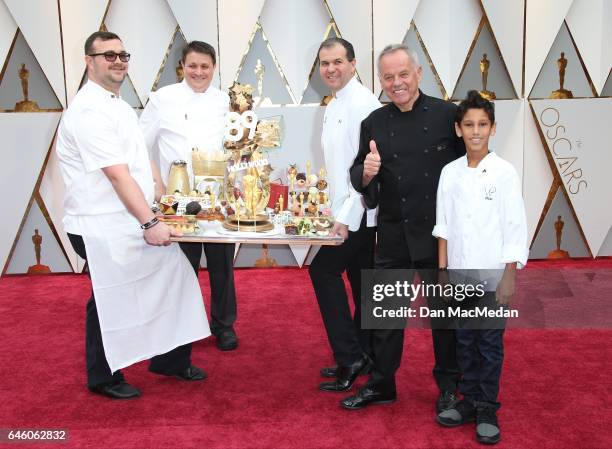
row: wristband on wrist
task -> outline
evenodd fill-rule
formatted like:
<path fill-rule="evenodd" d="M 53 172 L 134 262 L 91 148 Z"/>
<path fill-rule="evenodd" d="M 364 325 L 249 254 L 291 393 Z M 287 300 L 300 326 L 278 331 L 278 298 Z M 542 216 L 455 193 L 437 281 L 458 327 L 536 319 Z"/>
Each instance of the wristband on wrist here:
<path fill-rule="evenodd" d="M 159 223 L 159 219 L 156 217 L 145 223 L 140 225 L 140 228 L 144 230 L 150 229 L 152 227 Z"/>

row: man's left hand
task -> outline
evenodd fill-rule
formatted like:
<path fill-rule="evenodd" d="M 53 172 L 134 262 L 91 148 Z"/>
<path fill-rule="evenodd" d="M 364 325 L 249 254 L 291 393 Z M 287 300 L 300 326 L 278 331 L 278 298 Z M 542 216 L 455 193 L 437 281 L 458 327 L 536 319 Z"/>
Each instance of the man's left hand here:
<path fill-rule="evenodd" d="M 333 226 L 331 231 L 330 232 L 330 236 L 335 236 L 337 235 L 341 237 L 345 240 L 348 238 L 348 225 L 341 223 L 336 221 Z"/>

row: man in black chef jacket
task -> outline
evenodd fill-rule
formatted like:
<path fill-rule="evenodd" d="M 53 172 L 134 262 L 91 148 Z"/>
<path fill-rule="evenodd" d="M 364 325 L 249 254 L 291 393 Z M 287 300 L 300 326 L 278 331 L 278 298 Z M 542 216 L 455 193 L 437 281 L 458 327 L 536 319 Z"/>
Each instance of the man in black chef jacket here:
<path fill-rule="evenodd" d="M 403 44 L 388 45 L 379 55 L 378 68 L 380 83 L 391 103 L 374 111 L 362 122 L 358 154 L 350 170 L 351 181 L 355 189 L 362 194 L 368 208 L 379 207 L 375 269 L 438 269 L 437 240 L 431 235 L 435 220 L 437 186 L 441 170 L 447 164 L 465 153 L 463 142 L 456 136 L 454 128 L 455 104 L 422 94 L 418 87 L 423 74 L 416 54 Z M 359 409 L 371 404 L 391 403 L 396 399 L 395 373 L 400 365 L 403 348 L 404 329 L 373 329 L 371 342 L 374 359 L 374 366 L 370 380 L 357 394 L 342 400 L 341 405 L 348 409 Z M 456 362 L 454 330 L 432 330 L 435 359 L 433 374 L 441 392 L 435 407 L 440 410 L 453 406 L 457 399 L 455 395 L 459 376 Z"/>

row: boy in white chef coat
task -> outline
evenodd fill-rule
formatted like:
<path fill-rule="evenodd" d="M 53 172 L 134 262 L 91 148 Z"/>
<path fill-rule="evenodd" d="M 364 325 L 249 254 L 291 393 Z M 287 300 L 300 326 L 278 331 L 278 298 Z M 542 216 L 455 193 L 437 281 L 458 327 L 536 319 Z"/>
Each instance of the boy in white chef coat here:
<path fill-rule="evenodd" d="M 475 91 L 469 91 L 467 97 L 458 107 L 455 123 L 456 133 L 465 141 L 466 155 L 446 165 L 442 171 L 438 186 L 436 220 L 433 235 L 439 238 L 439 269 L 498 269 L 503 273 L 495 292 L 495 300 L 498 304 L 508 304 L 514 293 L 516 269 L 526 264 L 528 254 L 526 221 L 519 177 L 512 165 L 489 150 L 489 138 L 495 134 L 494 105 Z M 452 408 L 437 414 L 438 423 L 447 427 L 454 427 L 476 420 L 476 438 L 480 443 L 495 444 L 502 438 L 496 414 L 501 404 L 497 401 L 503 357 L 503 325 L 496 329 L 470 328 L 475 326 L 460 326 L 456 333 L 458 366 L 462 374 L 459 388 L 463 398 Z"/>

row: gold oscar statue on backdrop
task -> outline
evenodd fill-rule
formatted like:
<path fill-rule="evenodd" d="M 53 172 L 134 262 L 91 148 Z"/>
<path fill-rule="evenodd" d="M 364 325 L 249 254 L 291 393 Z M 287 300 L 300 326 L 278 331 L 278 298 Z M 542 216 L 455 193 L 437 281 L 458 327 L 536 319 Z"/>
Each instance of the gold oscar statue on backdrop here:
<path fill-rule="evenodd" d="M 490 62 L 487 58 L 487 54 L 485 53 L 480 61 L 480 70 L 482 78 L 482 90 L 479 92 L 482 97 L 488 100 L 492 100 L 496 99 L 496 93 L 487 90 L 488 74 L 489 72 Z"/>
<path fill-rule="evenodd" d="M 29 100 L 29 71 L 26 67 L 25 63 L 22 63 L 21 67 L 18 73 L 21 82 L 23 97 L 23 101 L 17 102 L 14 108 L 15 112 L 37 112 L 41 110 L 38 105 L 35 101 Z"/>
<path fill-rule="evenodd" d="M 257 90 L 258 96 L 254 98 L 254 107 L 267 106 L 272 104 L 271 100 L 267 97 L 264 96 L 263 82 L 265 71 L 265 66 L 262 64 L 261 59 L 258 58 L 255 66 L 254 73 L 257 78 Z"/>
<path fill-rule="evenodd" d="M 560 214 L 554 224 L 556 235 L 556 249 L 550 252 L 547 257 L 549 259 L 565 259 L 570 258 L 569 253 L 566 251 L 561 249 L 562 229 L 563 231 L 564 223 L 561 218 Z"/>
<path fill-rule="evenodd" d="M 39 233 L 38 229 L 35 229 L 35 233 L 32 236 L 32 240 L 35 250 L 36 264 L 29 267 L 27 273 L 30 274 L 43 274 L 52 273 L 49 267 L 41 264 L 41 257 L 42 237 Z"/>
<path fill-rule="evenodd" d="M 262 268 L 276 267 L 278 264 L 276 260 L 269 255 L 269 244 L 262 244 L 262 257 L 255 261 L 255 267 Z"/>
<path fill-rule="evenodd" d="M 179 64 L 175 67 L 176 79 L 179 83 L 183 81 L 184 77 L 184 70 L 182 65 L 180 61 Z"/>
<path fill-rule="evenodd" d="M 565 76 L 566 68 L 568 62 L 564 55 L 564 52 L 561 52 L 560 58 L 557 60 L 557 64 L 559 75 L 560 88 L 554 91 L 550 94 L 549 98 L 554 99 L 569 99 L 574 97 L 571 91 L 564 88 Z"/>

